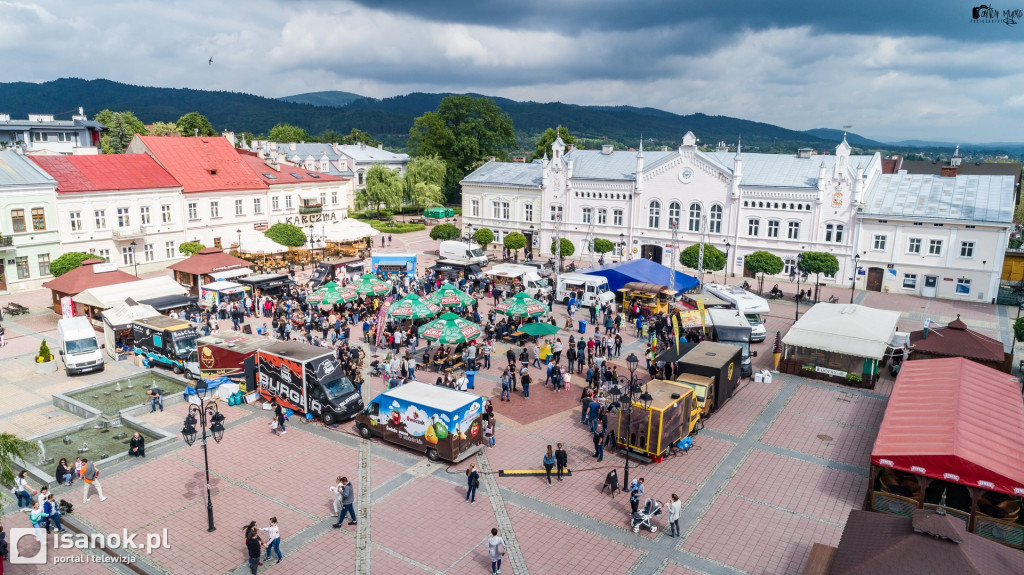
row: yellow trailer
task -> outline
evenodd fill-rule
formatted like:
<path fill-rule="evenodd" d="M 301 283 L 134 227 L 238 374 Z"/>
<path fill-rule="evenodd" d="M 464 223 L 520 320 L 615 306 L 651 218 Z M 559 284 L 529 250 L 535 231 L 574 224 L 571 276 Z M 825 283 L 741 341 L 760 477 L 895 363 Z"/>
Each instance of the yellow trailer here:
<path fill-rule="evenodd" d="M 694 433 L 701 416 L 701 407 L 695 396 L 693 388 L 674 381 L 652 380 L 646 386 L 646 390 L 652 397 L 649 407 L 638 401 L 633 403 L 630 416 L 623 410 L 619 410 L 616 431 L 616 440 L 619 446 L 648 455 L 653 461 L 659 461 L 668 452 L 671 445 Z"/>

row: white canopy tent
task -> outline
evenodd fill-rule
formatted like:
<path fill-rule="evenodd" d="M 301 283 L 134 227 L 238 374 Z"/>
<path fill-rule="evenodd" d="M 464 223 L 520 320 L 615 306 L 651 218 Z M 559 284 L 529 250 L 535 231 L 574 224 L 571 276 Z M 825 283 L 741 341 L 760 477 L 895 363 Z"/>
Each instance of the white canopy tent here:
<path fill-rule="evenodd" d="M 288 248 L 261 234 L 250 234 L 241 236 L 241 248 L 241 253 L 264 255 L 262 254 L 272 255 L 287 252 Z"/>
<path fill-rule="evenodd" d="M 102 312 L 106 352 L 113 358 L 117 358 L 116 332 L 129 328 L 134 320 L 161 315 L 158 311 L 150 305 L 136 303 L 130 298 L 123 302 Z"/>
<path fill-rule="evenodd" d="M 329 229 L 326 233 L 328 242 L 345 243 L 357 241 L 367 237 L 376 237 L 381 233 L 368 224 L 352 218 L 345 218 L 336 229 Z"/>
<path fill-rule="evenodd" d="M 819 350 L 864 358 L 881 359 L 885 356 L 886 350 L 895 335 L 900 312 L 876 309 L 853 304 L 840 304 L 818 303 L 812 307 L 795 323 L 783 339 L 783 343 L 789 346 Z"/>
<path fill-rule="evenodd" d="M 157 277 L 119 284 L 90 288 L 79 293 L 71 298 L 74 302 L 102 310 L 109 309 L 131 298 L 137 301 L 159 297 L 175 295 L 183 295 L 188 293 L 188 288 L 181 285 L 169 277 Z"/>

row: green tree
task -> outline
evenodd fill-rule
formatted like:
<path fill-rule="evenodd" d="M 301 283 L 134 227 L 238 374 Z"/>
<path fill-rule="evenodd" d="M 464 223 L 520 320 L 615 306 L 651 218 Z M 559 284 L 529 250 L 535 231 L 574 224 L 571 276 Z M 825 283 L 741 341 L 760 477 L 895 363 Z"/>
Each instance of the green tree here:
<path fill-rule="evenodd" d="M 78 252 L 68 252 L 53 260 L 50 264 L 50 272 L 54 277 L 58 277 L 80 266 L 85 260 L 97 257 L 93 254 Z"/>
<path fill-rule="evenodd" d="M 179 245 L 178 249 L 180 253 L 188 257 L 193 255 L 206 247 L 199 242 L 195 241 L 185 242 Z"/>
<path fill-rule="evenodd" d="M 180 117 L 176 124 L 177 131 L 181 132 L 181 135 L 185 137 L 202 136 L 217 136 L 217 133 L 212 126 L 207 118 L 197 112 L 191 112 Z"/>
<path fill-rule="evenodd" d="M 559 238 L 560 244 L 560 255 L 562 258 L 571 257 L 575 252 L 575 246 L 568 238 Z M 555 254 L 556 244 L 554 238 L 550 245 L 550 250 L 552 254 Z"/>
<path fill-rule="evenodd" d="M 1024 223 L 1024 203 L 1020 203 L 1015 206 L 1013 213 L 1013 221 L 1016 223 Z"/>
<path fill-rule="evenodd" d="M 709 244 L 704 244 L 703 270 L 719 271 L 724 269 L 726 264 L 726 258 L 723 252 L 713 245 Z M 699 265 L 699 254 L 701 243 L 690 245 L 679 253 L 679 262 L 684 266 L 692 269 L 697 270 Z"/>
<path fill-rule="evenodd" d="M 436 240 L 442 241 L 449 240 L 454 240 L 460 238 L 461 236 L 459 229 L 452 224 L 447 223 L 434 226 L 430 232 L 430 238 Z"/>
<path fill-rule="evenodd" d="M 540 137 L 536 144 L 535 150 L 527 161 L 531 162 L 534 160 L 543 158 L 546 154 L 550 157 L 551 147 L 556 138 L 556 129 L 548 128 Z M 570 134 L 568 128 L 560 126 L 557 130 L 557 135 L 561 137 L 566 146 L 576 144 L 578 139 Z"/>
<path fill-rule="evenodd" d="M 1014 338 L 1018 341 L 1024 341 L 1024 316 L 1023 316 L 1016 319 L 1013 325 Z"/>
<path fill-rule="evenodd" d="M 758 293 L 763 294 L 764 275 L 775 275 L 781 273 L 784 269 L 785 265 L 783 260 L 774 254 L 766 251 L 756 251 L 744 257 L 744 267 L 759 276 L 759 282 Z"/>
<path fill-rule="evenodd" d="M 439 156 L 419 156 L 410 160 L 407 165 L 405 174 L 401 177 L 402 199 L 403 204 L 413 206 L 417 208 L 439 206 L 443 204 L 445 199 L 442 190 L 444 183 L 446 168 L 444 161 Z"/>
<path fill-rule="evenodd" d="M 13 486 L 16 475 L 22 468 L 22 463 L 28 461 L 34 456 L 38 454 L 38 447 L 36 443 L 25 440 L 10 433 L 0 433 L 0 483 L 7 488 Z M 5 497 L 9 490 L 4 489 L 0 491 Z"/>
<path fill-rule="evenodd" d="M 114 112 L 106 109 L 99 112 L 94 119 L 104 125 L 107 129 L 101 137 L 101 147 L 104 154 L 124 153 L 135 134 L 149 135 L 149 132 L 143 123 L 130 111 Z"/>
<path fill-rule="evenodd" d="M 443 99 L 436 110 L 416 118 L 410 131 L 409 148 L 414 156 L 436 155 L 442 158 L 447 166 L 444 190 L 449 199 L 458 200 L 458 184 L 475 163 L 493 156 L 503 161 L 508 161 L 511 151 L 518 147 L 511 119 L 489 98 L 464 95 L 453 95 Z"/>
<path fill-rule="evenodd" d="M 473 233 L 473 237 L 477 242 L 477 243 L 486 248 L 488 245 L 494 241 L 494 235 L 492 231 L 488 228 L 480 228 Z"/>
<path fill-rule="evenodd" d="M 799 257 L 799 266 L 802 271 L 816 275 L 814 295 L 816 303 L 819 299 L 820 275 L 823 273 L 830 276 L 834 276 L 839 271 L 839 263 L 837 259 L 833 254 L 825 252 L 814 252 L 810 251 L 801 253 Z"/>
<path fill-rule="evenodd" d="M 297 142 L 307 142 L 311 140 L 311 137 L 305 129 L 285 123 L 285 124 L 277 123 L 270 131 L 267 139 L 274 142 L 284 143 Z"/>
<path fill-rule="evenodd" d="M 307 242 L 307 236 L 300 227 L 286 223 L 280 222 L 271 226 L 264 233 L 265 236 L 278 243 L 284 246 L 295 247 L 303 247 Z"/>
<path fill-rule="evenodd" d="M 615 247 L 615 243 L 609 240 L 602 238 L 595 238 L 593 242 L 593 252 L 600 254 L 605 254 L 614 251 Z"/>
<path fill-rule="evenodd" d="M 149 134 L 156 136 L 166 136 L 173 133 L 177 133 L 177 125 L 166 122 L 159 121 L 151 124 L 149 130 Z"/>
<path fill-rule="evenodd" d="M 383 143 L 379 140 L 375 139 L 371 134 L 357 128 L 352 128 L 348 135 L 343 135 L 332 130 L 325 130 L 320 137 L 321 141 L 327 143 L 336 143 L 340 145 L 351 145 L 364 144 L 370 147 L 377 147 Z"/>
<path fill-rule="evenodd" d="M 236 134 L 236 139 L 235 144 L 236 148 L 240 148 L 243 144 L 251 147 L 253 141 L 257 137 L 251 132 L 246 132 L 244 131 Z"/>
<path fill-rule="evenodd" d="M 514 253 L 521 249 L 527 248 L 527 241 L 526 236 L 519 232 L 513 232 L 506 235 L 503 240 L 503 244 L 505 248 Z"/>
<path fill-rule="evenodd" d="M 371 209 L 378 210 L 383 209 L 395 210 L 400 206 L 402 195 L 402 182 L 400 176 L 381 164 L 375 164 L 366 173 L 365 188 L 357 192 L 355 203 L 360 210 Z"/>

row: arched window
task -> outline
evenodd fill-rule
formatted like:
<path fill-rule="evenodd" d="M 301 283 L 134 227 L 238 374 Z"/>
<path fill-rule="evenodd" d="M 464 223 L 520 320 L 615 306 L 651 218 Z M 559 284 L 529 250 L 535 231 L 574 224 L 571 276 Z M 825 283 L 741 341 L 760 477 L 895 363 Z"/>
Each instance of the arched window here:
<path fill-rule="evenodd" d="M 357 174 L 357 183 L 360 187 L 361 186 L 365 185 L 365 173 L 363 170 L 359 170 Z"/>
<path fill-rule="evenodd" d="M 679 229 L 681 210 L 681 203 L 674 201 L 669 204 L 668 224 L 670 229 Z"/>
<path fill-rule="evenodd" d="M 718 234 L 722 233 L 723 207 L 718 204 L 713 204 L 710 209 L 709 226 L 708 232 Z"/>
<path fill-rule="evenodd" d="M 702 209 L 699 203 L 694 202 L 690 204 L 688 211 L 688 231 L 695 232 L 699 232 L 701 228 Z"/>
<path fill-rule="evenodd" d="M 649 214 L 648 227 L 653 228 L 660 228 L 661 203 L 655 200 L 649 204 Z"/>

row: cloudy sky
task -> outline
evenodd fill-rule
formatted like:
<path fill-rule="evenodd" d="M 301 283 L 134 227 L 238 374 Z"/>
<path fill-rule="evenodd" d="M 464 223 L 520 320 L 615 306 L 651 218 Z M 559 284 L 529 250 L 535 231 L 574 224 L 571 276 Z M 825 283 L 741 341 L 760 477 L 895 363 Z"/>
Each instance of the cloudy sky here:
<path fill-rule="evenodd" d="M 522 100 L 654 107 L 681 114 L 697 112 L 738 117 L 799 129 L 853 125 L 851 130 L 871 138 L 934 139 L 959 142 L 1024 141 L 1019 131 L 1024 113 L 1024 17 L 1016 24 L 971 21 L 975 1 L 894 2 L 748 1 L 695 2 L 691 0 L 584 1 L 500 0 L 156 0 L 0 0 L 0 45 L 5 54 L 0 81 L 46 81 L 61 77 L 105 78 L 133 84 L 239 91 L 273 97 L 310 91 L 344 90 L 379 98 L 411 92 L 473 92 Z M 1018 4 L 989 4 L 1000 11 L 1024 9 L 1024 0 L 1010 0 Z"/>

